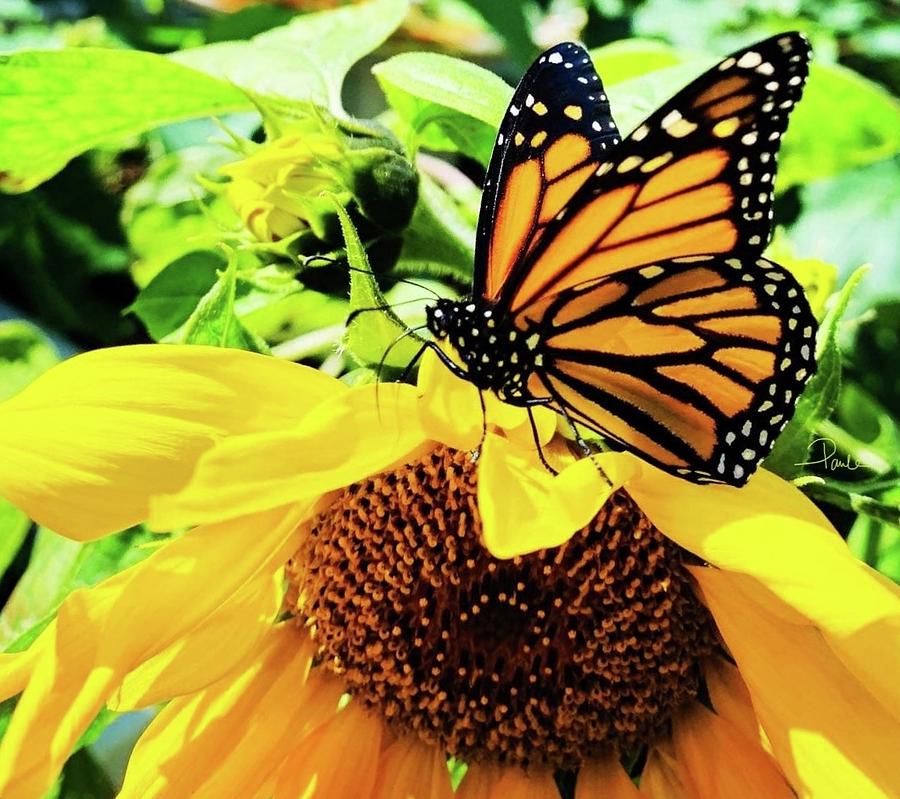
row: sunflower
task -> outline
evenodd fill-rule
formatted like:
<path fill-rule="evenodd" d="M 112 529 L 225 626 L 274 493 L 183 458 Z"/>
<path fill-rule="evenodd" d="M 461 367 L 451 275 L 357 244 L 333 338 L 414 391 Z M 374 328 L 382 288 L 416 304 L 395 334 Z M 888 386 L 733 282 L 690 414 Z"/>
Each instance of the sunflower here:
<path fill-rule="evenodd" d="M 84 542 L 146 520 L 155 529 L 177 532 L 147 558 L 91 589 L 75 590 L 28 651 L 1 656 L 0 697 L 20 697 L 0 749 L 0 793 L 6 799 L 34 799 L 48 790 L 80 736 L 103 707 L 124 711 L 164 704 L 133 751 L 120 797 L 336 797 L 506 799 L 558 796 L 561 783 L 579 799 L 634 797 L 880 797 L 900 795 L 894 747 L 900 727 L 898 589 L 852 557 L 829 523 L 795 487 L 762 470 L 743 488 L 691 485 L 619 452 L 575 459 L 550 413 L 537 415 L 534 433 L 524 411 L 487 400 L 432 359 L 423 363 L 418 386 L 386 384 L 349 387 L 315 370 L 236 350 L 183 346 L 135 346 L 93 352 L 62 363 L 0 406 L 0 494 L 52 529 Z M 552 475 L 538 462 L 534 434 L 559 474 Z M 469 768 L 454 788 L 447 757 Z"/>

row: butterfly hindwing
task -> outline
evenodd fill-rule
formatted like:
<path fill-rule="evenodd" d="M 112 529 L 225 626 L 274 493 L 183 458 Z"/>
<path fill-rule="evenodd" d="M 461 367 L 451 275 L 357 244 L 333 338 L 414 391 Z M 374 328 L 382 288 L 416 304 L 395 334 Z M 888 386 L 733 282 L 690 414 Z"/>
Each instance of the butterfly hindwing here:
<path fill-rule="evenodd" d="M 539 331 L 541 369 L 530 377 L 529 392 L 581 424 L 619 442 L 665 469 L 693 480 L 742 484 L 771 449 L 777 435 L 793 414 L 795 401 L 814 370 L 814 319 L 798 282 L 783 268 L 756 255 L 718 255 L 667 260 L 623 271 L 581 287 L 566 289 L 543 303 L 521 311 L 515 325 L 524 332 Z"/>
<path fill-rule="evenodd" d="M 809 47 L 802 34 L 786 32 L 731 55 L 680 92 L 609 152 L 526 254 L 509 267 L 498 295 L 500 307 L 514 311 L 572 286 L 661 259 L 738 251 L 757 254 L 767 245 L 771 226 L 774 176 L 778 149 L 791 109 L 800 96 L 808 71 Z"/>
<path fill-rule="evenodd" d="M 519 83 L 502 123 L 485 180 L 476 246 L 474 294 L 490 298 L 496 297 L 513 267 L 541 237 L 544 229 L 597 167 L 605 152 L 620 141 L 604 89 L 585 50 L 571 42 L 552 47 L 538 58 Z"/>

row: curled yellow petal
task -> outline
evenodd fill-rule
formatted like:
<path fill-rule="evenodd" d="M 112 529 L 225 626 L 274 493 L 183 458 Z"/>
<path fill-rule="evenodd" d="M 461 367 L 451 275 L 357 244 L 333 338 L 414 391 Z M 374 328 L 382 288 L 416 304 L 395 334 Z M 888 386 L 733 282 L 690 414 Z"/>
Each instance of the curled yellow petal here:
<path fill-rule="evenodd" d="M 641 793 L 651 799 L 707 799 L 704 797 L 699 797 L 688 791 L 680 779 L 678 765 L 671 751 L 670 743 L 659 743 L 650 750 L 640 781 Z"/>
<path fill-rule="evenodd" d="M 345 390 L 339 382 L 314 370 L 239 350 L 194 346 L 141 345 L 93 351 L 58 364 L 0 407 L 0 494 L 42 524 L 58 532 L 85 541 L 128 527 L 146 518 L 150 495 L 179 490 L 187 481 L 200 454 L 226 435 L 285 428 L 296 424 L 313 404 Z"/>
<path fill-rule="evenodd" d="M 271 576 L 296 548 L 296 528 L 307 508 L 299 506 L 197 529 L 172 542 L 143 561 L 91 589 L 74 591 L 61 605 L 52 639 L 40 641 L 36 662 L 0 747 L 0 795 L 11 799 L 44 795 L 75 742 L 126 675 L 188 635 L 219 609 L 226 600 L 262 573 Z"/>
<path fill-rule="evenodd" d="M 201 690 L 225 676 L 255 654 L 262 641 L 270 634 L 273 622 L 281 606 L 281 571 L 270 573 L 262 570 L 217 608 L 209 616 L 166 649 L 152 657 L 124 676 L 121 684 L 107 703 L 109 708 L 120 712 L 149 706 Z"/>
<path fill-rule="evenodd" d="M 711 657 L 705 662 L 704 677 L 713 707 L 717 715 L 727 720 L 752 740 L 758 740 L 760 736 L 760 727 L 753 708 L 750 694 L 737 668 L 720 657 Z"/>
<path fill-rule="evenodd" d="M 307 635 L 290 623 L 271 630 L 254 663 L 241 674 L 222 681 L 197 694 L 170 702 L 141 736 L 130 761 L 120 799 L 176 799 L 189 796 L 193 799 L 218 799 L 225 796 L 250 797 L 269 781 L 271 774 L 296 747 L 299 740 L 335 713 L 340 693 L 340 682 L 326 675 L 309 676 L 314 647 Z"/>
<path fill-rule="evenodd" d="M 767 586 L 778 600 L 770 610 L 783 615 L 792 611 L 815 623 L 844 662 L 879 695 L 900 719 L 900 683 L 893 677 L 900 672 L 900 646 L 885 647 L 883 641 L 900 639 L 900 591 L 855 559 L 822 513 L 793 485 L 762 469 L 742 488 L 693 485 L 645 465 L 641 478 L 629 485 L 629 491 L 645 513 L 664 534 L 704 560 L 726 570 L 751 575 Z"/>
<path fill-rule="evenodd" d="M 276 780 L 274 799 L 334 799 L 338 797 L 370 797 L 374 787 L 381 755 L 383 732 L 383 722 L 352 700 L 347 706 L 309 735 L 283 763 Z"/>
<path fill-rule="evenodd" d="M 380 759 L 379 769 L 371 799 L 454 799 L 445 755 L 439 747 L 426 744 L 413 735 L 396 740 L 385 749 Z"/>
<path fill-rule="evenodd" d="M 857 679 L 836 655 L 815 625 L 785 622 L 791 615 L 772 612 L 781 600 L 754 578 L 708 568 L 692 570 L 752 698 L 752 703 L 782 770 L 800 797 L 872 799 L 900 795 L 900 772 L 897 768 L 896 742 L 900 736 L 900 724 L 869 685 Z M 897 645 L 886 641 L 885 649 Z"/>
<path fill-rule="evenodd" d="M 615 756 L 610 755 L 604 758 L 588 761 L 579 771 L 576 784 L 575 799 L 642 799 L 640 792 L 624 770 Z"/>
<path fill-rule="evenodd" d="M 693 795 L 705 799 L 732 797 L 744 799 L 793 799 L 794 793 L 771 756 L 760 746 L 759 741 L 748 737 L 732 724 L 696 702 L 673 719 L 673 746 L 682 783 L 690 788 Z"/>
<path fill-rule="evenodd" d="M 412 386 L 397 384 L 360 386 L 320 403 L 294 430 L 240 437 L 223 442 L 201 458 L 193 478 L 181 493 L 153 500 L 149 524 L 160 529 L 210 522 L 256 512 L 313 497 L 344 486 L 386 469 L 395 463 L 408 458 L 428 440 L 418 421 L 416 392 Z"/>
<path fill-rule="evenodd" d="M 471 764 L 456 794 L 457 799 L 551 799 L 559 795 L 551 769 L 533 768 L 527 771 L 516 765 L 497 765 L 476 763 Z"/>
<path fill-rule="evenodd" d="M 428 437 L 460 450 L 472 450 L 478 447 L 484 433 L 486 423 L 478 390 L 473 384 L 454 376 L 432 351 L 428 349 L 422 358 L 418 376 L 419 406 L 419 418 Z"/>
<path fill-rule="evenodd" d="M 482 520 L 485 545 L 496 558 L 508 558 L 546 548 L 559 546 L 590 521 L 611 494 L 635 473 L 629 461 L 601 456 L 579 460 L 566 467 L 557 475 L 552 475 L 536 459 L 533 452 L 516 446 L 500 436 L 490 435 L 485 440 L 481 453 L 478 475 L 478 499 Z"/>

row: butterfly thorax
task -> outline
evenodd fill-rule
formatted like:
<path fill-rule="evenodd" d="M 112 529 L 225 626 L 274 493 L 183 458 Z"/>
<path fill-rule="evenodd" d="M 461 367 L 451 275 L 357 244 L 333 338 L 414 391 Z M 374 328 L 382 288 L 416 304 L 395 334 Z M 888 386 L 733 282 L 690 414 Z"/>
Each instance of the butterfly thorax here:
<path fill-rule="evenodd" d="M 525 405 L 532 399 L 527 388 L 528 377 L 535 368 L 539 356 L 540 335 L 533 331 L 523 331 L 507 320 L 497 315 L 492 305 L 482 300 L 473 299 L 453 300 L 442 299 L 426 310 L 427 325 L 436 340 L 448 343 L 458 356 L 458 368 L 465 373 L 466 379 L 480 389 L 493 391 L 501 399 L 511 404 Z"/>

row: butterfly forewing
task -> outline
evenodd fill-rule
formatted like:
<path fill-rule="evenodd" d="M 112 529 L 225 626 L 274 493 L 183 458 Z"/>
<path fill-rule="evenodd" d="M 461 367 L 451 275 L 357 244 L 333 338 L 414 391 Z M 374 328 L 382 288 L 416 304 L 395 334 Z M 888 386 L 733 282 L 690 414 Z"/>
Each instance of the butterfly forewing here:
<path fill-rule="evenodd" d="M 807 74 L 809 47 L 800 33 L 778 35 L 730 56 L 673 97 L 608 154 L 544 230 L 538 242 L 508 269 L 500 296 L 500 306 L 514 311 L 569 287 L 664 258 L 732 252 L 760 253 L 768 242 L 771 225 L 775 162 L 790 110 L 799 99 Z"/>
<path fill-rule="evenodd" d="M 517 87 L 500 129 L 485 181 L 476 249 L 474 293 L 490 299 L 497 297 L 511 270 L 541 238 L 545 229 L 587 178 L 594 173 L 605 152 L 620 141 L 604 89 L 585 50 L 571 42 L 549 49 L 534 64 Z"/>
<path fill-rule="evenodd" d="M 529 387 L 533 396 L 546 398 L 554 408 L 601 434 L 617 440 L 662 467 L 693 479 L 743 483 L 769 451 L 791 414 L 802 387 L 815 370 L 813 337 L 816 324 L 798 283 L 786 270 L 759 256 L 706 256 L 668 260 L 624 271 L 582 287 L 565 289 L 546 304 L 522 311 L 516 321 L 520 330 L 542 330 L 541 372 L 532 376 Z"/>

